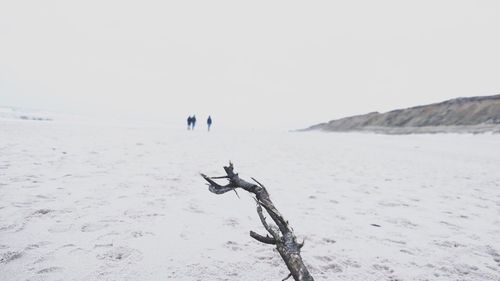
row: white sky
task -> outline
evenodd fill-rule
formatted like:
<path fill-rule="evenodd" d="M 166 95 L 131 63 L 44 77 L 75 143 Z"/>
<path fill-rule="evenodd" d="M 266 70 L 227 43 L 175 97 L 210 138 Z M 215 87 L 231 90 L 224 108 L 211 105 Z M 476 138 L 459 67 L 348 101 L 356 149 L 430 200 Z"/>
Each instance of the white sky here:
<path fill-rule="evenodd" d="M 388 110 L 440 101 L 455 97 L 493 94 L 500 92 L 500 1 L 440 1 L 372 1 L 140 1 L 43 1 L 1 0 L 0 5 L 0 105 L 28 107 L 98 115 L 107 113 L 138 118 L 160 118 L 166 122 L 179 122 L 183 127 L 186 116 L 195 112 L 201 120 L 211 113 L 216 126 L 295 129 L 349 115 Z"/>

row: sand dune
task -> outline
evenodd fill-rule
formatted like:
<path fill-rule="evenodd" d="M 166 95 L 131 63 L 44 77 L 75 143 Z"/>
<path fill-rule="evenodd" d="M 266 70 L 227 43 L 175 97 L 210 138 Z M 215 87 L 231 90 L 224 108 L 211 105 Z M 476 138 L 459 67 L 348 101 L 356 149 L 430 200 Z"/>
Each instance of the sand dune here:
<path fill-rule="evenodd" d="M 491 96 L 484 96 L 453 99 L 438 103 L 395 110 L 384 113 L 374 112 L 362 115 L 352 116 L 315 125 L 304 130 L 306 131 L 315 130 L 345 132 L 350 131 L 366 131 L 390 134 L 433 133 L 480 133 L 491 132 L 500 133 L 500 95 L 495 95 Z"/>

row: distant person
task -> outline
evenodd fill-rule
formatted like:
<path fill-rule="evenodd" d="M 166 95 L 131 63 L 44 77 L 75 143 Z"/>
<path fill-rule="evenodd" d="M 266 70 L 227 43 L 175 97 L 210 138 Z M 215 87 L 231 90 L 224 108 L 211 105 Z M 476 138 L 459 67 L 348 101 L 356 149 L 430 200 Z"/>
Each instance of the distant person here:
<path fill-rule="evenodd" d="M 194 130 L 196 122 L 196 117 L 194 114 L 192 118 L 192 124 L 191 122 L 192 128 L 192 130 Z"/>
<path fill-rule="evenodd" d="M 190 115 L 187 119 L 187 125 L 188 125 L 187 129 L 190 130 L 192 125 L 192 118 Z"/>
<path fill-rule="evenodd" d="M 212 124 L 212 120 L 210 115 L 207 120 L 208 131 L 210 131 L 211 126 Z"/>

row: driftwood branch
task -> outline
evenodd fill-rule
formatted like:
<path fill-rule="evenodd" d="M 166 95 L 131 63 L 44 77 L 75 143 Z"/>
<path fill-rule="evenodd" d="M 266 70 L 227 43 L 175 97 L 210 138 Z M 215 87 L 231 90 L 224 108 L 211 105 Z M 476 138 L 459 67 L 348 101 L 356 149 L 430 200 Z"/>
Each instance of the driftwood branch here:
<path fill-rule="evenodd" d="M 267 244 L 271 244 L 275 246 L 290 272 L 288 279 L 291 275 L 297 281 L 314 281 L 303 261 L 300 252 L 304 242 L 298 243 L 294 233 L 288 222 L 276 208 L 272 202 L 265 186 L 253 178 L 252 179 L 255 183 L 248 182 L 242 179 L 234 171 L 233 163 L 228 164 L 230 165 L 224 167 L 227 176 L 217 177 L 212 177 L 202 174 L 201 175 L 208 183 L 210 192 L 217 194 L 223 194 L 230 191 L 236 191 L 236 188 L 240 188 L 255 195 L 255 199 L 257 204 L 257 212 L 263 226 L 270 235 L 264 236 L 250 230 L 250 236 L 260 242 Z M 221 185 L 214 181 L 214 179 L 226 179 L 230 182 L 225 185 Z M 263 209 L 265 210 L 275 225 L 269 224 L 264 216 Z"/>
<path fill-rule="evenodd" d="M 270 244 L 274 245 L 276 244 L 276 240 L 274 238 L 267 236 L 269 235 L 263 236 L 253 231 L 250 231 L 250 236 L 258 241 L 266 244 Z"/>

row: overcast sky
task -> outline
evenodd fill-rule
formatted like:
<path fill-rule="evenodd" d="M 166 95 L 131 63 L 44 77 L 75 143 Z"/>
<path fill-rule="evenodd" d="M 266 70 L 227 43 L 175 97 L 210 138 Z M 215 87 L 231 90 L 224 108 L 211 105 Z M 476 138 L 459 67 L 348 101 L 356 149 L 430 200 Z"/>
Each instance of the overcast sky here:
<path fill-rule="evenodd" d="M 28 107 L 98 115 L 111 112 L 115 115 L 164 119 L 169 122 L 184 124 L 186 116 L 195 112 L 200 119 L 211 113 L 216 125 L 293 129 L 349 115 L 388 110 L 441 101 L 452 97 L 486 95 L 500 92 L 500 1 L 439 1 L 351 1 L 102 1 L 30 1 L 2 0 L 0 4 L 0 105 Z"/>

